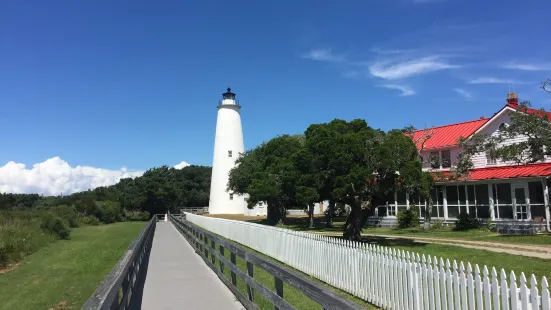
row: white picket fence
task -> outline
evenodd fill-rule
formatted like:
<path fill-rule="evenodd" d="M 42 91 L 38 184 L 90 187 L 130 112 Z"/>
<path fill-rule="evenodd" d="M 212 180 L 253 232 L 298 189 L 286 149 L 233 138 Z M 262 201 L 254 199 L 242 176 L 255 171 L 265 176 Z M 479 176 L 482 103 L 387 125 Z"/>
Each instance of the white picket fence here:
<path fill-rule="evenodd" d="M 464 264 L 432 257 L 369 244 L 353 242 L 312 234 L 245 222 L 213 218 L 186 213 L 187 220 L 210 231 L 260 252 L 327 283 L 385 309 L 431 309 L 442 310 L 465 309 L 520 309 L 524 310 L 551 309 L 551 302 L 547 279 L 543 276 L 540 287 L 536 277 L 532 274 L 528 280 L 522 272 L 518 278 L 512 270 L 508 279 L 505 270 L 488 269 L 485 265 L 481 270 L 478 265 Z"/>

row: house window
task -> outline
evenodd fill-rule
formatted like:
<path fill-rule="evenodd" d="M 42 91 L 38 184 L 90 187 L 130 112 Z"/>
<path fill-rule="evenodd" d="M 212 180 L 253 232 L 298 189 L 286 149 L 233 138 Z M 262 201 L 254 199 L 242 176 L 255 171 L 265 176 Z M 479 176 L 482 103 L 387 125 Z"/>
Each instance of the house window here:
<path fill-rule="evenodd" d="M 487 165 L 495 165 L 496 163 L 496 158 L 492 157 L 490 153 L 488 152 L 486 152 L 486 155 Z"/>
<path fill-rule="evenodd" d="M 446 150 L 441 152 L 442 162 L 442 168 L 450 168 L 451 166 L 451 154 L 450 150 Z"/>
<path fill-rule="evenodd" d="M 498 129 L 500 131 L 502 131 L 506 129 L 507 128 L 507 124 L 503 123 L 501 123 Z"/>
<path fill-rule="evenodd" d="M 230 157 L 232 157 L 232 152 L 230 149 L 228 152 L 228 157 L 232 158 Z"/>
<path fill-rule="evenodd" d="M 535 220 L 544 219 L 545 217 L 544 197 L 543 186 L 541 182 L 529 182 L 528 184 L 530 208 L 532 218 Z"/>
<path fill-rule="evenodd" d="M 431 151 L 429 159 L 430 157 L 431 168 L 435 169 L 439 169 L 440 167 L 440 159 L 439 152 L 432 152 Z"/>
<path fill-rule="evenodd" d="M 263 206 L 263 202 L 259 202 L 258 205 L 259 206 Z"/>
<path fill-rule="evenodd" d="M 233 200 L 233 193 L 230 193 L 229 195 L 229 199 L 232 200 Z"/>
<path fill-rule="evenodd" d="M 491 184 L 492 190 L 493 201 L 494 207 L 494 214 L 495 218 L 508 219 L 513 219 L 513 210 L 511 192 L 511 185 L 508 183 L 504 183 L 500 184 Z"/>

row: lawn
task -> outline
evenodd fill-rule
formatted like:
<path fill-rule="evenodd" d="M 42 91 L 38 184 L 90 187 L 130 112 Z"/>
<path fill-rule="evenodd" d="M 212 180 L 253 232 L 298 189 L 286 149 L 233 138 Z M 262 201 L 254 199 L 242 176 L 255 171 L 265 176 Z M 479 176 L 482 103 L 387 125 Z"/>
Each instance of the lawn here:
<path fill-rule="evenodd" d="M 121 255 L 144 226 L 146 222 L 124 222 L 115 224 L 96 226 L 87 226 L 73 229 L 70 240 L 57 241 L 41 249 L 25 258 L 16 269 L 5 274 L 0 274 L 0 309 L 57 309 L 77 309 L 82 306 L 113 267 Z"/>
<path fill-rule="evenodd" d="M 523 244 L 546 245 L 551 246 L 551 234 L 520 236 L 502 236 L 497 233 L 483 230 L 455 231 L 450 227 L 443 227 L 442 229 L 425 232 L 422 228 L 403 229 L 381 228 L 365 227 L 362 231 L 363 234 L 384 235 L 399 235 L 423 238 L 437 238 L 458 239 L 474 241 L 481 241 L 498 242 L 516 244 Z M 325 221 L 325 217 L 319 216 L 314 218 L 314 229 L 309 229 L 309 219 L 306 217 L 299 217 L 287 218 L 284 225 L 278 225 L 278 227 L 294 230 L 305 231 L 332 232 L 342 232 L 345 224 L 345 218 L 340 217 L 334 220 L 332 228 L 326 228 Z M 253 219 L 247 219 L 247 221 L 262 224 L 266 224 L 264 219 L 257 220 Z"/>
<path fill-rule="evenodd" d="M 493 232 L 481 230 L 459 231 L 454 231 L 450 228 L 448 227 L 438 230 L 424 232 L 421 228 L 409 229 L 374 228 L 363 228 L 363 234 L 397 235 L 410 236 L 414 237 L 460 239 L 464 240 L 498 242 L 516 244 L 523 244 L 546 245 L 551 246 L 551 235 L 547 234 L 538 235 L 516 236 L 503 236 Z"/>

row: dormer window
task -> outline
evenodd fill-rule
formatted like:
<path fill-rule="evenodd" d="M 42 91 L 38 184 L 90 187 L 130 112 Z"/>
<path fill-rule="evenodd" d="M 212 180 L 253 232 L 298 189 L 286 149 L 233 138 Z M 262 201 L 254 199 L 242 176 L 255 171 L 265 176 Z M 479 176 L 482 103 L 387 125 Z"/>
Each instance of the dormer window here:
<path fill-rule="evenodd" d="M 230 149 L 228 152 L 228 157 L 231 158 L 232 156 L 232 152 Z"/>
<path fill-rule="evenodd" d="M 443 150 L 445 151 L 441 151 L 442 163 L 442 168 L 450 168 L 451 166 L 451 154 L 450 150 Z"/>
<path fill-rule="evenodd" d="M 495 165 L 497 163 L 496 158 L 492 157 L 490 153 L 488 151 L 486 154 L 487 165 Z"/>

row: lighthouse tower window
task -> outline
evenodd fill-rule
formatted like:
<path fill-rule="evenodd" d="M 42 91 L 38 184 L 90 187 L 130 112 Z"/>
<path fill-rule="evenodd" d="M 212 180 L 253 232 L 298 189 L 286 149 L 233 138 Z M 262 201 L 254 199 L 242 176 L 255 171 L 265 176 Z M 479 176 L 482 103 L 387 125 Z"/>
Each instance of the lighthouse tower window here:
<path fill-rule="evenodd" d="M 232 156 L 232 152 L 230 149 L 228 152 L 228 157 L 231 158 Z"/>

